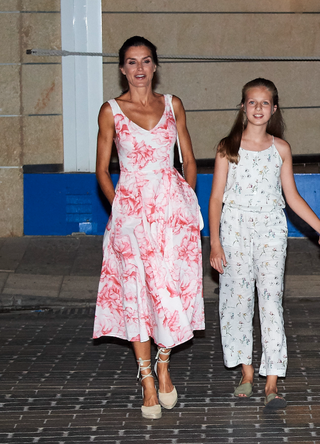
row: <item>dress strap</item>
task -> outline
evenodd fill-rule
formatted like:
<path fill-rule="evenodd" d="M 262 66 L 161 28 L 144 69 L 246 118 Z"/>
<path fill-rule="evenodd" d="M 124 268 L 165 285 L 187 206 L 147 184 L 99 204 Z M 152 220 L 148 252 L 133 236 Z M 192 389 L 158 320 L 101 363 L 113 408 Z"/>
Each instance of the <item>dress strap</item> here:
<path fill-rule="evenodd" d="M 120 107 L 115 99 L 110 99 L 108 102 L 110 105 L 114 116 L 119 113 L 123 115 L 123 113 Z"/>

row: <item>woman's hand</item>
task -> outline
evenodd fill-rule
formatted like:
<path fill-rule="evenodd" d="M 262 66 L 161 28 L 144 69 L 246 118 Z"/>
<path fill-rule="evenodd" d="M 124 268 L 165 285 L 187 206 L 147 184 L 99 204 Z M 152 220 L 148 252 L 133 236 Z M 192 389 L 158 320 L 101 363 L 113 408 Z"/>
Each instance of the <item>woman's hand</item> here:
<path fill-rule="evenodd" d="M 210 260 L 210 262 L 211 266 L 221 274 L 225 273 L 224 272 L 223 266 L 226 267 L 227 263 L 223 248 L 222 247 L 220 241 L 219 243 L 215 245 L 211 245 Z"/>

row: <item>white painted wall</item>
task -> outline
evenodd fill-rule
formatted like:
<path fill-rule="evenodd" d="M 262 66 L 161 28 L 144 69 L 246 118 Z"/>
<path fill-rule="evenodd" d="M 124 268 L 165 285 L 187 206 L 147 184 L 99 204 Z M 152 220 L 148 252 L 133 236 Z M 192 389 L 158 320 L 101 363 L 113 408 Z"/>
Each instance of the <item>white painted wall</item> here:
<path fill-rule="evenodd" d="M 67 172 L 94 172 L 96 159 L 97 119 L 98 113 L 103 101 L 102 57 L 78 56 L 67 56 L 62 58 L 63 112 L 64 169 Z M 102 52 L 102 35 L 101 0 L 61 0 L 61 33 L 63 50 L 82 52 Z"/>

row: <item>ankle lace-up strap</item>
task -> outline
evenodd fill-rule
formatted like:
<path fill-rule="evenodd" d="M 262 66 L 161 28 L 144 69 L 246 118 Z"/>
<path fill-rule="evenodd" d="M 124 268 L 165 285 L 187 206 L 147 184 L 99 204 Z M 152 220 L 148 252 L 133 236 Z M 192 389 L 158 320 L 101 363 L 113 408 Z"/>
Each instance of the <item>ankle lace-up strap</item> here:
<path fill-rule="evenodd" d="M 167 352 L 166 350 L 167 350 L 166 348 L 158 347 L 158 350 L 156 356 L 156 360 L 160 363 L 168 363 L 170 362 L 170 358 L 171 350 L 170 348 Z M 166 360 L 162 360 L 160 356 L 160 354 L 167 356 Z"/>
<path fill-rule="evenodd" d="M 137 361 L 138 365 L 138 369 L 137 378 L 138 380 L 140 375 L 141 377 L 141 383 L 145 378 L 149 377 L 153 377 L 151 367 L 151 360 L 144 360 L 141 358 L 140 357 Z M 148 370 L 149 368 L 150 372 L 148 374 L 144 375 L 142 375 L 141 370 Z M 145 366 L 144 363 L 146 363 L 149 362 L 149 364 Z"/>

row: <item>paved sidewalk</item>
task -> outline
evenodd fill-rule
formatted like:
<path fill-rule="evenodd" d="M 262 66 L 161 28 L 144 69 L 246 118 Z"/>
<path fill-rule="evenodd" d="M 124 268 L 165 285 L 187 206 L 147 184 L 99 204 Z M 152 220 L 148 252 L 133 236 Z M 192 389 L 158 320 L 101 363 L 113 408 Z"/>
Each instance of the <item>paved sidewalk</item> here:
<path fill-rule="evenodd" d="M 279 381 L 279 392 L 286 397 L 289 407 L 274 414 L 265 411 L 263 394 L 265 379 L 257 375 L 261 352 L 259 324 L 257 310 L 254 322 L 254 365 L 255 369 L 254 394 L 249 400 L 232 397 L 240 377 L 240 368 L 228 370 L 223 366 L 218 316 L 217 275 L 212 275 L 208 262 L 208 244 L 204 238 L 204 259 L 206 331 L 196 333 L 194 339 L 176 348 L 172 354 L 171 367 L 172 377 L 179 394 L 178 403 L 172 411 L 163 410 L 162 419 L 155 421 L 142 419 L 140 409 L 142 401 L 140 384 L 134 379 L 137 371 L 131 345 L 127 342 L 112 338 L 91 339 L 97 286 L 100 272 L 102 237 L 71 236 L 67 237 L 32 237 L 0 239 L 0 300 L 1 304 L 0 319 L 0 444 L 68 444 L 87 443 L 122 444 L 141 444 L 147 441 L 158 444 L 271 444 L 277 443 L 306 444 L 320 444 L 320 381 L 319 377 L 320 333 L 320 291 L 319 248 L 316 243 L 306 239 L 289 239 L 284 313 L 288 345 L 289 366 L 287 377 Z"/>
<path fill-rule="evenodd" d="M 35 237 L 27 236 L 19 238 L 0 238 L 0 309 L 10 309 L 43 308 L 57 306 L 91 306 L 95 304 L 102 258 L 102 236 Z M 320 296 L 320 249 L 315 240 L 303 239 L 289 239 L 286 273 L 285 297 L 305 297 L 312 298 Z M 208 238 L 203 238 L 204 289 L 204 299 L 214 299 L 218 297 L 218 274 L 211 269 L 209 262 L 209 251 Z"/>
<path fill-rule="evenodd" d="M 288 407 L 272 415 L 264 410 L 264 378 L 258 376 L 260 352 L 259 322 L 255 317 L 255 336 L 254 359 L 255 375 L 253 396 L 248 399 L 234 398 L 233 392 L 240 379 L 240 368 L 228 370 L 223 366 L 220 339 L 217 299 L 205 300 L 206 330 L 198 333 L 193 340 L 173 350 L 171 362 L 171 374 L 179 395 L 178 403 L 172 411 L 164 410 L 161 420 L 146 420 L 141 417 L 141 387 L 135 380 L 137 369 L 130 344 L 111 337 L 95 341 L 91 340 L 94 313 L 94 308 L 70 308 L 41 311 L 18 311 L 0 314 L 1 341 L 0 348 L 0 444 L 74 444 L 78 443 L 137 444 L 148 442 L 159 444 L 210 444 L 214 443 L 259 444 L 290 443 L 320 444 L 320 383 L 319 378 L 320 300 L 287 298 L 284 305 L 286 329 L 288 340 L 289 367 L 287 377 L 279 381 L 279 392 L 287 398 Z"/>

